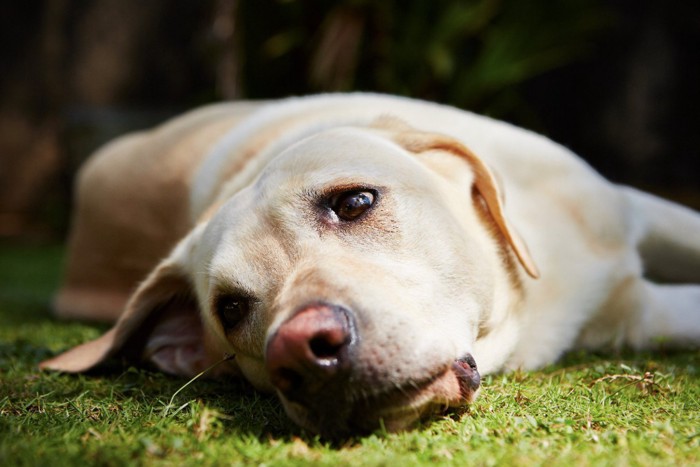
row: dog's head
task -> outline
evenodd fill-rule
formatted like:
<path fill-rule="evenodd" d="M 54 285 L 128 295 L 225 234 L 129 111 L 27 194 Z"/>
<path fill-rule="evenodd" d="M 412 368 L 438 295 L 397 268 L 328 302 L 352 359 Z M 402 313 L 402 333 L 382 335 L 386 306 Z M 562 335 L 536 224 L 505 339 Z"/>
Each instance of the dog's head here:
<path fill-rule="evenodd" d="M 514 265 L 517 260 L 532 277 L 538 275 L 524 247 L 504 218 L 499 190 L 491 173 L 472 152 L 448 137 L 418 132 L 397 121 L 385 120 L 366 128 L 334 128 L 306 138 L 283 150 L 247 188 L 222 196 L 222 203 L 193 229 L 135 292 L 118 324 L 101 338 L 44 363 L 44 367 L 80 372 L 115 354 L 148 360 L 169 373 L 193 375 L 226 355 L 235 355 L 235 367 L 257 388 L 276 391 L 291 418 L 304 427 L 327 434 L 362 432 L 384 425 L 389 430 L 403 429 L 426 414 L 473 401 L 481 380 L 472 354 L 476 339 L 495 307 L 507 307 L 508 290 L 517 289 L 520 273 Z"/>

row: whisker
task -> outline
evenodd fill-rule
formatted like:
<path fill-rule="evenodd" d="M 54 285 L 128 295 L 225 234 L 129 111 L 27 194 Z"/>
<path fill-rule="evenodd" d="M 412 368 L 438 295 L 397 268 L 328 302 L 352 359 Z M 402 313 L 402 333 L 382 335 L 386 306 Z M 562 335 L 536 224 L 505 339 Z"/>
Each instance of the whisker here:
<path fill-rule="evenodd" d="M 167 416 L 170 409 L 173 405 L 174 400 L 178 394 L 198 379 L 218 366 L 223 363 L 234 359 L 236 354 L 225 354 L 224 358 L 216 362 L 199 373 L 193 377 L 176 391 L 171 397 L 163 412 L 162 417 L 164 418 Z"/>

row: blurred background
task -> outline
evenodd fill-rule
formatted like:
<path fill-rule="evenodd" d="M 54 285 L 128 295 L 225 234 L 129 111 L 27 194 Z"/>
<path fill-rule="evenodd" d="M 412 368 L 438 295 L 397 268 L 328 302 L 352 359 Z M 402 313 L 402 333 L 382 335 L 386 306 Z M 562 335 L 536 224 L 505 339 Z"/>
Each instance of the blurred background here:
<path fill-rule="evenodd" d="M 55 242 L 65 237 L 71 204 L 71 183 L 78 165 L 100 144 L 126 131 L 148 127 L 187 109 L 214 101 L 278 97 L 329 91 L 371 90 L 439 101 L 502 119 L 541 132 L 574 150 L 611 180 L 633 184 L 700 208 L 700 1 L 583 0 L 334 0 L 28 0 L 0 2 L 0 241 Z"/>

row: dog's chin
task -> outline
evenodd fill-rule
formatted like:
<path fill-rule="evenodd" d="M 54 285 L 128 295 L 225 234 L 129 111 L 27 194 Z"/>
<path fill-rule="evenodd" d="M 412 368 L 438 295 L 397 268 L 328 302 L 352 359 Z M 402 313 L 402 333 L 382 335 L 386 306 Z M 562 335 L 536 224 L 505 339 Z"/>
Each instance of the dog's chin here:
<path fill-rule="evenodd" d="M 304 405 L 281 396 L 286 412 L 292 420 L 303 428 L 331 439 L 368 434 L 378 430 L 393 432 L 410 429 L 421 421 L 455 407 L 463 407 L 474 401 L 478 393 L 478 374 L 475 369 L 465 368 L 464 362 L 456 361 L 450 367 L 423 381 L 414 381 L 389 390 L 371 394 L 366 391 L 352 391 L 338 397 L 335 404 L 329 403 L 313 410 Z M 473 384 L 476 373 L 477 385 Z"/>

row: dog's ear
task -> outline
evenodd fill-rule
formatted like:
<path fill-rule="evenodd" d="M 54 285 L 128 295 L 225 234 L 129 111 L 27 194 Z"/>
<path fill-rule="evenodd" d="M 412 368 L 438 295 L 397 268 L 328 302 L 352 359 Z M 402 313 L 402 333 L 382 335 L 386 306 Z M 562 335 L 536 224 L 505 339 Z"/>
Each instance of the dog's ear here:
<path fill-rule="evenodd" d="M 373 124 L 375 128 L 387 130 L 392 134 L 392 139 L 407 150 L 416 154 L 428 151 L 443 151 L 448 152 L 461 158 L 469 164 L 474 174 L 474 191 L 483 201 L 491 218 L 501 234 L 516 256 L 519 262 L 528 274 L 534 278 L 539 278 L 539 272 L 525 244 L 514 229 L 509 224 L 504 214 L 503 207 L 503 198 L 495 177 L 483 161 L 470 150 L 455 139 L 445 135 L 417 131 L 401 121 L 390 117 L 384 117 Z"/>
<path fill-rule="evenodd" d="M 87 371 L 114 357 L 121 358 L 134 362 L 148 362 L 167 373 L 185 376 L 192 376 L 202 371 L 223 357 L 223 355 L 214 355 L 208 344 L 198 305 L 189 276 L 186 271 L 187 256 L 191 250 L 190 244 L 192 233 L 174 249 L 169 257 L 161 262 L 138 288 L 127 303 L 125 311 L 113 328 L 99 338 L 76 347 L 54 358 L 41 363 L 40 368 L 74 373 Z"/>

